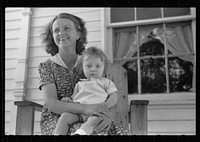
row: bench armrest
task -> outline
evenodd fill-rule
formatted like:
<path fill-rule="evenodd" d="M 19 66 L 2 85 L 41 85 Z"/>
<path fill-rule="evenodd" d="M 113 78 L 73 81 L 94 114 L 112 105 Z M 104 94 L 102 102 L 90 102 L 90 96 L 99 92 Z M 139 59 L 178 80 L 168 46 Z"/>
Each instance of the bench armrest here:
<path fill-rule="evenodd" d="M 40 111 L 41 113 L 43 105 L 35 103 L 36 102 L 26 101 L 17 101 L 13 103 L 16 105 L 17 105 L 17 112 L 16 129 L 16 135 L 33 135 L 34 127 L 34 123 L 35 111 Z"/>
<path fill-rule="evenodd" d="M 148 127 L 147 128 L 148 124 L 148 107 L 149 101 L 147 100 L 132 100 L 130 103 L 130 113 L 129 118 L 130 116 L 131 133 L 134 135 L 147 135 L 148 131 L 147 133 Z"/>

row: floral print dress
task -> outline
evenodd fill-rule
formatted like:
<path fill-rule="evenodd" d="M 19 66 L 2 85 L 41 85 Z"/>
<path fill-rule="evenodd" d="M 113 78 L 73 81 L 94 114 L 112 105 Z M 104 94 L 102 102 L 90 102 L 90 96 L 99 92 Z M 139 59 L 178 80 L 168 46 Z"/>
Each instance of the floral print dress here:
<path fill-rule="evenodd" d="M 63 67 L 60 63 L 59 65 L 55 60 L 48 59 L 47 61 L 40 63 L 38 69 L 40 77 L 39 89 L 41 90 L 42 85 L 44 85 L 50 83 L 54 83 L 56 86 L 58 95 L 58 99 L 61 100 L 65 97 L 70 97 L 72 96 L 75 85 L 79 80 L 80 78 L 84 78 L 80 66 L 75 66 L 70 72 L 67 67 Z M 44 135 L 53 135 L 58 119 L 61 116 L 58 114 L 56 114 L 48 110 L 48 109 L 45 103 L 42 110 L 40 125 L 41 129 L 41 134 Z M 112 123 L 110 129 L 110 130 L 97 133 L 93 133 L 93 135 L 128 135 L 129 131 L 125 129 L 121 126 L 115 125 L 117 124 Z M 73 124 L 69 128 L 68 135 L 74 134 L 73 133 L 81 126 L 81 122 L 77 122 Z M 52 58 L 58 61 L 57 57 L 56 56 Z"/>

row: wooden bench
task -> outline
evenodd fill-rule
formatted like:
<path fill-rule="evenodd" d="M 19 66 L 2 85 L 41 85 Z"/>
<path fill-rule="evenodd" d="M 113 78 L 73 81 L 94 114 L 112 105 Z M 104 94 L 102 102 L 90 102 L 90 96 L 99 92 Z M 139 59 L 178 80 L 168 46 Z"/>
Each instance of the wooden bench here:
<path fill-rule="evenodd" d="M 39 111 L 41 112 L 43 106 L 34 102 L 28 101 L 17 101 L 13 103 L 16 105 L 17 105 L 17 112 L 16 131 L 16 135 L 33 135 L 34 131 L 34 123 L 35 111 Z M 147 135 L 147 128 L 148 124 L 147 117 L 147 108 L 149 101 L 145 100 L 133 100 L 130 102 L 129 117 L 130 129 L 132 134 L 135 135 Z"/>

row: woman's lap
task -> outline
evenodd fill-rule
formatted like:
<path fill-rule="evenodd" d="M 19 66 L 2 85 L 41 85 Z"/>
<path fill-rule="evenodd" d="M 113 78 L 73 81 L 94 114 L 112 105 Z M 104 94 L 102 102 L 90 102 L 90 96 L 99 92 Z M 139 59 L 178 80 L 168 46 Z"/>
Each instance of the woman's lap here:
<path fill-rule="evenodd" d="M 102 131 L 98 133 L 94 133 L 91 135 L 128 135 L 130 134 L 128 130 L 129 129 L 126 129 L 119 125 L 112 123 L 110 129 L 107 131 Z M 81 123 L 79 122 L 75 123 L 70 127 L 68 134 L 69 135 L 73 134 L 81 125 Z"/>
<path fill-rule="evenodd" d="M 91 135 L 129 135 L 130 133 L 128 129 L 126 129 L 119 125 L 112 123 L 110 129 L 107 131 L 102 131 L 98 133 L 94 133 Z M 55 129 L 56 123 L 56 121 L 52 121 L 51 123 L 44 123 L 43 127 L 41 127 L 42 133 L 42 135 L 53 135 Z M 81 123 L 79 122 L 74 123 L 72 126 L 71 124 L 70 128 L 68 132 L 68 135 L 72 135 L 79 127 L 80 129 Z"/>

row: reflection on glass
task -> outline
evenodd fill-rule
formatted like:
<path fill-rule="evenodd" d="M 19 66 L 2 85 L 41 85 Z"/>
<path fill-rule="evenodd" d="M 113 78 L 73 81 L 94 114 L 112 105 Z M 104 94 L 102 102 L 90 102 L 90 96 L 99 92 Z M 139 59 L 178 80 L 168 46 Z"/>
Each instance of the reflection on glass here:
<path fill-rule="evenodd" d="M 192 87 L 193 71 L 193 64 L 191 62 L 183 60 L 180 58 L 176 57 L 172 57 L 168 59 L 169 78 L 170 88 L 170 92 L 187 92 L 192 91 Z"/>
<path fill-rule="evenodd" d="M 164 8 L 164 17 L 171 17 L 176 16 L 189 15 L 190 13 L 190 8 Z"/>
<path fill-rule="evenodd" d="M 137 60 L 132 60 L 134 61 L 129 61 L 124 64 L 123 66 L 127 71 L 127 75 L 128 81 L 127 79 L 128 83 L 128 94 L 137 93 L 138 93 L 138 86 L 137 88 L 138 82 L 138 75 L 137 71 L 138 73 L 137 64 Z"/>
<path fill-rule="evenodd" d="M 151 19 L 156 18 L 161 18 L 161 8 L 136 8 L 137 12 L 137 20 Z"/>
<path fill-rule="evenodd" d="M 166 92 L 166 73 L 165 62 L 164 58 L 153 59 L 151 58 L 149 59 L 145 59 L 141 60 L 141 73 L 142 93 L 162 93 Z"/>
<path fill-rule="evenodd" d="M 139 40 L 140 52 L 140 56 L 155 55 L 153 56 L 160 55 L 164 55 L 164 43 L 163 30 L 162 25 L 152 25 L 150 26 L 140 26 L 139 29 Z"/>
<path fill-rule="evenodd" d="M 135 16 L 134 12 L 134 9 L 132 8 L 111 8 L 111 23 L 118 22 L 133 21 L 134 19 L 134 14 Z"/>

